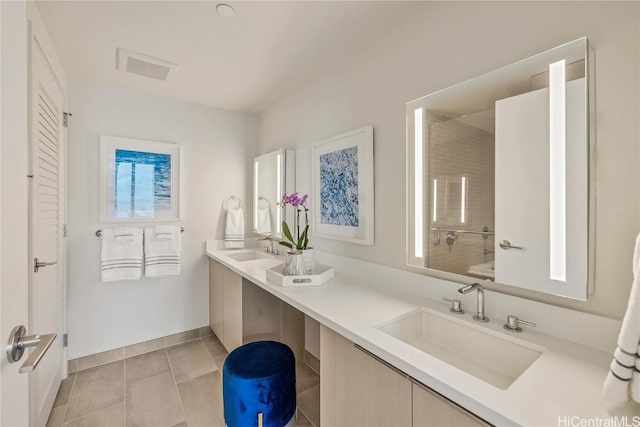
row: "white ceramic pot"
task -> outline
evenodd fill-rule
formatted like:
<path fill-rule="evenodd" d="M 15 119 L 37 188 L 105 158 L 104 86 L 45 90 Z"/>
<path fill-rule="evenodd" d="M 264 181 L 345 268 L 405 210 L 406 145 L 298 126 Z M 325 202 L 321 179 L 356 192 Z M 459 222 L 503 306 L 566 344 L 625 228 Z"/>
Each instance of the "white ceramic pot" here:
<path fill-rule="evenodd" d="M 283 276 L 288 276 L 305 275 L 305 268 L 302 251 L 298 250 L 287 250 L 285 260 L 283 271 Z"/>
<path fill-rule="evenodd" d="M 304 250 L 302 250 L 302 255 L 303 257 L 305 274 L 311 274 L 313 273 L 314 263 L 314 253 L 313 248 L 308 248 Z"/>

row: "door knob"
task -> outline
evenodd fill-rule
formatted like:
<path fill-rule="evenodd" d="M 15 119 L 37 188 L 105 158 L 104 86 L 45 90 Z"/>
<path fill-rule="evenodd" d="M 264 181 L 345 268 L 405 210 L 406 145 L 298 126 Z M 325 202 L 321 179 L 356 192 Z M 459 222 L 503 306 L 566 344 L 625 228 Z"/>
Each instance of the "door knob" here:
<path fill-rule="evenodd" d="M 500 248 L 504 249 L 505 250 L 514 249 L 518 249 L 522 250 L 523 248 L 519 246 L 515 246 L 511 244 L 508 240 L 503 240 L 503 241 L 499 243 Z"/>
<path fill-rule="evenodd" d="M 49 262 L 45 262 L 39 261 L 39 259 L 38 258 L 34 258 L 34 272 L 38 272 L 40 268 L 48 266 L 56 265 L 57 263 L 57 261 Z"/>
<path fill-rule="evenodd" d="M 36 347 L 31 353 L 23 365 L 19 369 L 19 373 L 25 373 L 32 372 L 37 366 L 55 339 L 57 335 L 56 333 L 40 335 L 35 335 L 25 336 L 26 332 L 26 328 L 21 325 L 13 328 L 10 334 L 7 347 L 7 359 L 11 364 L 20 360 L 24 353 L 26 347 Z"/>

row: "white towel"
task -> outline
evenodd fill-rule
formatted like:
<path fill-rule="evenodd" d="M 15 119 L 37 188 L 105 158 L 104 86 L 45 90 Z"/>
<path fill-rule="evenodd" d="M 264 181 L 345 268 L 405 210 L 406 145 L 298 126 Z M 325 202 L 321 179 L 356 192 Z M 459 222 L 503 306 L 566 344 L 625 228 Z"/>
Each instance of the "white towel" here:
<path fill-rule="evenodd" d="M 155 227 L 147 227 L 144 231 L 145 257 L 145 277 L 150 278 L 175 275 L 179 275 L 181 271 L 181 235 L 179 226 L 157 226 Z M 172 228 L 168 233 L 166 227 Z M 171 238 L 167 238 L 166 234 L 170 234 Z"/>
<path fill-rule="evenodd" d="M 175 231 L 179 232 L 180 230 L 176 230 L 176 227 L 171 225 L 156 225 L 154 229 L 155 236 L 157 240 L 168 240 L 173 239 Z"/>
<path fill-rule="evenodd" d="M 102 229 L 100 274 L 102 282 L 108 282 L 124 280 L 133 280 L 140 279 L 142 274 L 143 256 L 143 247 L 142 230 L 138 228 L 128 228 L 125 233 L 122 228 L 118 231 L 120 235 L 116 236 L 116 230 L 112 229 Z M 127 237 L 123 234 L 131 234 Z"/>
<path fill-rule="evenodd" d="M 117 227 L 113 229 L 114 236 L 116 241 L 120 242 L 127 241 L 133 241 L 134 239 L 134 233 L 135 229 L 131 227 Z"/>
<path fill-rule="evenodd" d="M 238 208 L 234 209 L 228 208 L 227 210 L 225 232 L 225 248 L 244 248 L 244 223 L 243 208 Z"/>
<path fill-rule="evenodd" d="M 614 352 L 614 357 L 611 363 L 609 372 L 604 382 L 602 395 L 605 402 L 610 408 L 620 407 L 628 402 L 630 397 L 636 402 L 640 402 L 640 346 L 640 233 L 636 239 L 633 260 L 633 268 L 634 278 L 627 308 L 617 342 L 618 346 Z"/>
<path fill-rule="evenodd" d="M 258 205 L 257 214 L 257 218 L 256 233 L 264 235 L 271 235 L 271 220 L 270 209 L 269 204 L 265 207 Z"/>

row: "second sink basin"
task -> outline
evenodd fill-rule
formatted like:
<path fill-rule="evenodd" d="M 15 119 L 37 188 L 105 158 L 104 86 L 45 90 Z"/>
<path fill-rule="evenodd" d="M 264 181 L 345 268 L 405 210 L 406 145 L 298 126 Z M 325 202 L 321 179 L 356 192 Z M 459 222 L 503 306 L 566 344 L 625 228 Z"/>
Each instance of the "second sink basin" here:
<path fill-rule="evenodd" d="M 485 327 L 467 324 L 467 322 L 421 308 L 408 313 L 378 326 L 378 329 L 410 345 L 478 378 L 501 389 L 506 389 L 541 355 L 543 350 L 523 345 L 501 336 Z"/>
<path fill-rule="evenodd" d="M 271 256 L 267 254 L 254 250 L 246 250 L 241 252 L 230 254 L 228 254 L 228 257 L 234 260 L 239 262 L 243 262 L 264 259 L 271 258 Z"/>

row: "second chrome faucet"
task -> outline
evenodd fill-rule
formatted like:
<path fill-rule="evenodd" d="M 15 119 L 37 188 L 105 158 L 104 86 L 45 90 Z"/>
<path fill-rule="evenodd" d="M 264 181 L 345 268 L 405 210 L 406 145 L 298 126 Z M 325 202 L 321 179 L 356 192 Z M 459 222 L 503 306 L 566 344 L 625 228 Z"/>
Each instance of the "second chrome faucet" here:
<path fill-rule="evenodd" d="M 484 288 L 478 283 L 473 283 L 475 284 L 468 285 L 461 288 L 457 291 L 459 294 L 464 295 L 477 290 L 477 314 L 473 316 L 473 319 L 479 322 L 483 322 L 484 323 L 489 322 L 489 317 L 485 316 L 484 309 Z"/>

